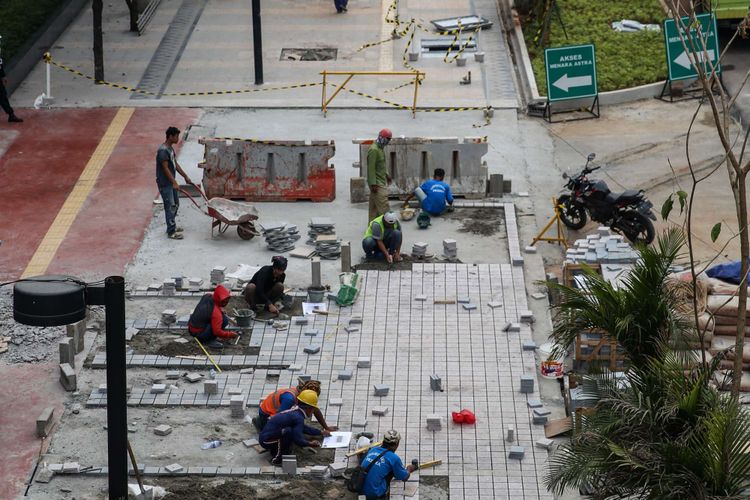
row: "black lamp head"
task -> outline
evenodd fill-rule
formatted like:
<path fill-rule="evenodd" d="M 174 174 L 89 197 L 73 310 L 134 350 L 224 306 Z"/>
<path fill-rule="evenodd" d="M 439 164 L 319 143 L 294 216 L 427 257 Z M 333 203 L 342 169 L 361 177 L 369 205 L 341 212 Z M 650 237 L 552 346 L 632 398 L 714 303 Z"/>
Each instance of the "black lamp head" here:
<path fill-rule="evenodd" d="M 49 326 L 60 326 L 75 323 L 86 318 L 86 307 L 85 286 L 81 280 L 70 276 L 54 275 L 45 275 L 26 279 L 15 284 L 13 297 L 14 319 L 21 324 L 44 327 Z"/>

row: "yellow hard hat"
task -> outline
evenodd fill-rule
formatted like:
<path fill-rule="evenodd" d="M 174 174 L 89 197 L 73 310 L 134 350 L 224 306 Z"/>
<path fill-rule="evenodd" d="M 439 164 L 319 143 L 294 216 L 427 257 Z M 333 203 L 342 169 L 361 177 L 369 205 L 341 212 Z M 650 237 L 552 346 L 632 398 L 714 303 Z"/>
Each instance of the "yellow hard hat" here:
<path fill-rule="evenodd" d="M 316 392 L 312 390 L 303 390 L 297 397 L 298 401 L 314 408 L 317 408 L 318 396 Z"/>

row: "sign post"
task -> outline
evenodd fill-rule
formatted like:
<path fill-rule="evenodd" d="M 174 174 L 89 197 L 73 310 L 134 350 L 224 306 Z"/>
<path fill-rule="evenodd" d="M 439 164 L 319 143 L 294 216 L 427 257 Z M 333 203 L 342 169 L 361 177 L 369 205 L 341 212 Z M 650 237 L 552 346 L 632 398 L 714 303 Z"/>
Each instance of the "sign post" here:
<path fill-rule="evenodd" d="M 665 19 L 664 24 L 664 30 L 666 54 L 668 71 L 668 78 L 662 90 L 661 99 L 665 97 L 665 90 L 669 89 L 670 102 L 673 102 L 672 91 L 672 82 L 682 80 L 698 78 L 699 68 L 706 73 L 711 73 L 711 68 L 715 67 L 716 74 L 721 76 L 721 67 L 719 63 L 720 51 L 717 33 L 716 20 L 710 13 L 698 15 L 694 18 L 697 22 L 693 25 L 690 17 L 681 17 L 679 24 L 673 19 Z M 701 89 L 700 95 L 704 94 Z"/>
<path fill-rule="evenodd" d="M 588 112 L 594 117 L 599 117 L 599 106 L 595 48 L 593 44 L 559 47 L 545 49 L 545 64 L 547 88 L 547 105 L 545 111 L 545 118 L 552 122 L 552 103 L 569 100 L 593 98 L 592 105 Z"/>

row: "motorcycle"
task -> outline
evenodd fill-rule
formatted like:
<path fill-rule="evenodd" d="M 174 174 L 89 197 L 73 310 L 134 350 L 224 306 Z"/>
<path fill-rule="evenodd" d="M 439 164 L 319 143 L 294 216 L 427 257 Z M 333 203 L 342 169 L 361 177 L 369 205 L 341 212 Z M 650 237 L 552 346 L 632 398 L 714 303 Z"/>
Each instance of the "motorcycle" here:
<path fill-rule="evenodd" d="M 587 222 L 587 214 L 595 221 L 607 226 L 616 231 L 621 233 L 632 242 L 650 244 L 656 235 L 652 221 L 657 221 L 652 209 L 653 205 L 645 196 L 643 190 L 627 190 L 621 193 L 613 193 L 603 180 L 589 180 L 587 176 L 602 167 L 588 167 L 595 157 L 593 153 L 588 156 L 583 170 L 572 178 L 565 173 L 562 178 L 567 180 L 566 187 L 571 193 L 559 196 L 560 218 L 567 227 L 577 230 L 585 226 Z"/>

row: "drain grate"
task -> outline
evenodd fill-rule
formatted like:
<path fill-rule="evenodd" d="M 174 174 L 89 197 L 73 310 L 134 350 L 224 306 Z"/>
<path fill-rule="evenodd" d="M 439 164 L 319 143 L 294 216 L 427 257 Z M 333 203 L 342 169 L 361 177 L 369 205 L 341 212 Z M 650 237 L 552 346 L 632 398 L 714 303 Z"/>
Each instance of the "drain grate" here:
<path fill-rule="evenodd" d="M 458 50 L 462 47 L 464 47 L 463 52 L 476 52 L 477 48 L 475 39 L 463 38 L 463 37 L 454 43 L 455 37 L 442 37 L 438 38 L 422 39 L 420 43 L 420 48 L 423 55 L 443 55 L 452 47 L 452 53 Z"/>
<path fill-rule="evenodd" d="M 282 61 L 320 61 L 337 60 L 337 48 L 283 48 L 281 52 L 280 59 Z"/>
<path fill-rule="evenodd" d="M 169 26 L 136 88 L 153 93 L 157 95 L 135 93 L 131 95 L 131 99 L 158 99 L 164 91 L 206 4 L 207 0 L 184 0 Z"/>

